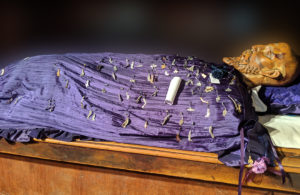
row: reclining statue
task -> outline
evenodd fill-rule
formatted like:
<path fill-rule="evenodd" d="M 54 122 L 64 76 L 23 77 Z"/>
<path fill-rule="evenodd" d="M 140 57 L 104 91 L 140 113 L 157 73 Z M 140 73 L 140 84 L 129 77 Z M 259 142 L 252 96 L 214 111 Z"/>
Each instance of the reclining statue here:
<path fill-rule="evenodd" d="M 273 43 L 265 45 L 255 45 L 250 49 L 244 51 L 241 56 L 235 57 L 224 57 L 223 60 L 225 63 L 232 66 L 236 69 L 243 74 L 244 82 L 250 87 L 261 85 L 280 86 L 286 85 L 294 81 L 299 74 L 299 67 L 297 59 L 293 53 L 290 47 L 287 43 Z"/>

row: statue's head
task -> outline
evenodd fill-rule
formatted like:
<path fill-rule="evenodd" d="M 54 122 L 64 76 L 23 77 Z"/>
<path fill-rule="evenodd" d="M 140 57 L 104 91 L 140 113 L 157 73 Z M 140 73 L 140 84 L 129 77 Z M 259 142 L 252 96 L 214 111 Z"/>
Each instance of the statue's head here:
<path fill-rule="evenodd" d="M 241 56 L 237 57 L 224 57 L 223 60 L 225 63 L 232 66 L 236 69 L 243 74 L 245 83 L 251 87 L 259 85 L 267 85 L 278 86 L 285 85 L 291 82 L 298 76 L 299 72 L 298 68 L 298 63 L 296 58 L 293 54 L 289 45 L 285 43 L 271 43 L 273 44 L 261 45 L 255 45 L 250 49 L 244 51 Z"/>

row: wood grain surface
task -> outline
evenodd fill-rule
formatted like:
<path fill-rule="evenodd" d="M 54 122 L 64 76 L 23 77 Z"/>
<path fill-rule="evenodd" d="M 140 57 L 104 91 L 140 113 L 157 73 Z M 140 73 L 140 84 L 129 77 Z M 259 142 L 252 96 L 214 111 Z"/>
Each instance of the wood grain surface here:
<path fill-rule="evenodd" d="M 227 167 L 219 162 L 215 154 L 166 149 L 108 142 L 62 142 L 54 140 L 49 140 L 41 141 L 31 144 L 20 144 L 22 143 L 11 144 L 1 139 L 0 144 L 0 149 L 1 173 L 2 177 L 0 187 L 7 190 L 0 193 L 17 194 L 8 192 L 9 186 L 19 189 L 18 184 L 29 182 L 30 189 L 36 189 L 30 194 L 39 193 L 42 187 L 47 185 L 47 183 L 57 189 L 66 188 L 63 194 L 75 194 L 68 187 L 69 185 L 74 186 L 74 182 L 77 183 L 78 194 L 85 194 L 86 190 L 84 186 L 85 184 L 95 190 L 104 189 L 98 194 L 140 194 L 148 189 L 150 194 L 172 194 L 174 190 L 178 189 L 178 194 L 193 194 L 194 191 L 200 193 L 207 188 L 212 190 L 212 194 L 219 193 L 219 189 L 225 189 L 224 194 L 229 193 L 236 192 L 238 181 L 238 175 L 239 169 Z M 249 182 L 247 186 L 256 188 L 256 191 L 265 194 L 270 190 L 276 191 L 300 193 L 299 180 L 288 179 L 286 184 L 282 185 L 280 176 L 266 174 L 256 178 L 255 182 Z M 298 175 L 299 170 L 297 162 L 299 159 L 298 150 L 282 150 L 280 155 L 287 155 L 283 158 L 290 158 L 296 162 L 290 163 L 289 159 L 285 163 L 290 165 L 291 169 Z M 180 191 L 177 184 L 183 188 L 196 188 L 193 190 Z M 128 187 L 117 187 L 125 185 L 133 185 L 132 188 Z M 47 194 L 57 194 L 48 189 Z M 85 179 L 81 179 L 78 175 L 83 174 Z M 149 181 L 149 188 L 144 186 Z M 107 178 L 102 180 L 97 179 L 97 177 L 102 178 Z M 254 189 L 250 189 L 249 193 L 252 193 Z M 39 160 L 35 158 L 45 159 L 47 160 Z M 95 185 L 100 188 L 91 187 Z M 18 179 L 13 183 L 14 178 Z M 36 175 L 36 171 L 41 172 Z M 164 193 L 159 193 L 159 189 Z M 166 182 L 158 182 L 161 180 Z"/>

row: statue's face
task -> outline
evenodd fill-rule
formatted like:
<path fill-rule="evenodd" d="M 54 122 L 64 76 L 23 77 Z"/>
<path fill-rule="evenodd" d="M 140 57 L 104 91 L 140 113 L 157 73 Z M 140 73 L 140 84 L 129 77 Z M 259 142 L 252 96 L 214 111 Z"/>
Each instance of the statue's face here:
<path fill-rule="evenodd" d="M 274 43 L 266 45 L 255 45 L 250 49 L 244 51 L 241 56 L 237 57 L 224 57 L 223 60 L 226 64 L 232 65 L 236 69 L 243 74 L 245 83 L 251 87 L 259 85 L 269 85 L 278 86 L 287 84 L 295 79 L 297 72 L 298 64 L 295 57 L 292 53 L 291 49 L 289 45 L 285 43 Z"/>

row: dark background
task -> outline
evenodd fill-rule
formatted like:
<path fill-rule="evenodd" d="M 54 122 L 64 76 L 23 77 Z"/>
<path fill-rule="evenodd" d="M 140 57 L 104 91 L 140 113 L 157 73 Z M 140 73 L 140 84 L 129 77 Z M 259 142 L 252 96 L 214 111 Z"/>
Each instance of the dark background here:
<path fill-rule="evenodd" d="M 241 2 L 220 3 L 212 0 L 205 3 L 189 3 L 185 1 L 177 2 L 156 2 L 149 3 L 141 1 L 122 1 L 118 3 L 114 3 L 79 1 L 44 1 L 17 3 L 9 1 L 0 3 L 0 66 L 2 67 L 14 61 L 33 55 L 73 52 L 104 52 L 143 53 L 164 53 L 197 56 L 208 61 L 221 62 L 223 56 L 232 56 L 239 55 L 241 51 L 248 48 L 254 44 L 263 44 L 271 42 L 288 42 L 296 52 L 300 55 L 299 5 L 292 1 L 282 1 L 278 3 L 274 1 L 264 1 L 263 3 Z"/>

